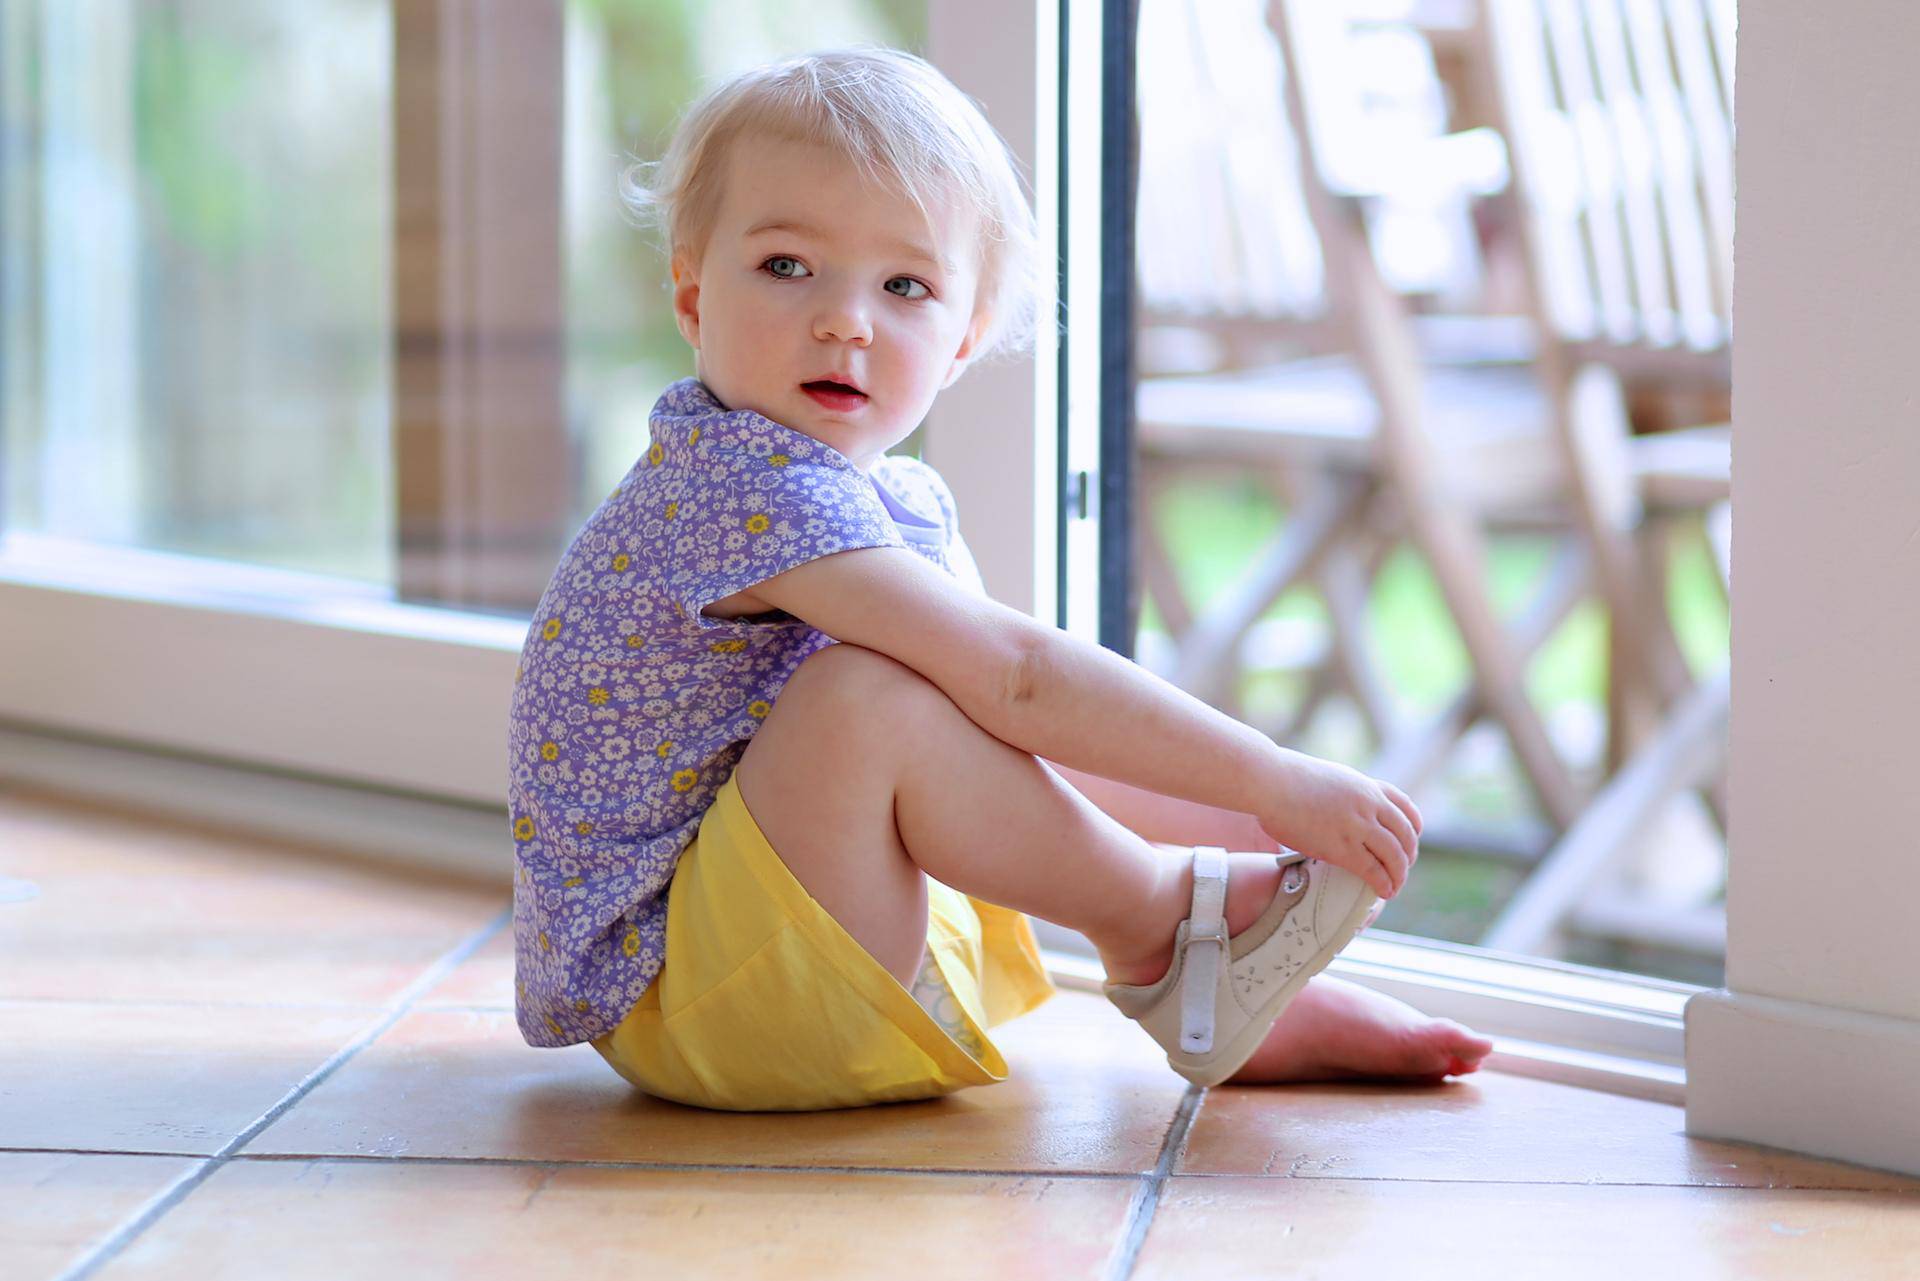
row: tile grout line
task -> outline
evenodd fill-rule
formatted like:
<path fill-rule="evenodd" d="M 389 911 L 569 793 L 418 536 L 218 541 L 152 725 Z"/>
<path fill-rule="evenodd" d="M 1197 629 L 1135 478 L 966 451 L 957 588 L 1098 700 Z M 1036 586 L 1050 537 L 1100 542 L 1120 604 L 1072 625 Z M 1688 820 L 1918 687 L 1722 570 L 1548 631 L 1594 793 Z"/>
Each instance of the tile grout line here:
<path fill-rule="evenodd" d="M 54 1281 L 82 1281 L 130 1245 L 133 1240 L 198 1187 L 248 1143 L 408 1012 L 413 1003 L 511 922 L 511 905 L 474 934 L 454 947 L 393 998 L 383 1016 L 291 1088 L 277 1103 L 231 1138 L 225 1145 L 161 1190 L 73 1264 L 55 1277 Z"/>
<path fill-rule="evenodd" d="M 1205 1088 L 1190 1084 L 1179 1105 L 1154 1168 L 1143 1180 L 1130 1203 L 1125 1227 L 1105 1272 L 1105 1281 L 1129 1281 L 1152 1221 L 1156 1214 L 1161 1193 L 1174 1164 L 1184 1150 L 1191 1126 L 1205 1093 Z"/>
<path fill-rule="evenodd" d="M 651 1161 L 575 1160 L 526 1157 L 375 1155 L 361 1153 L 295 1152 L 257 1153 L 235 1152 L 230 1161 L 363 1164 L 534 1167 L 558 1171 L 581 1169 L 644 1172 L 754 1174 L 840 1174 L 970 1179 L 993 1177 L 1100 1182 L 1147 1181 L 1152 1174 L 1090 1170 L 1041 1170 L 999 1167 L 922 1167 L 735 1164 Z M 1293 1181 L 1323 1183 L 1404 1183 L 1435 1187 L 1525 1187 L 1650 1188 L 1705 1192 L 1852 1192 L 1899 1197 L 1920 1197 L 1920 1188 L 1884 1188 L 1845 1183 L 1711 1183 L 1598 1179 L 1565 1177 L 1524 1179 L 1448 1178 L 1390 1175 L 1261 1175 L 1238 1171 L 1189 1171 L 1180 1177 L 1198 1181 L 1219 1180 Z M 25 1155 L 209 1160 L 200 1154 L 177 1151 L 85 1148 L 0 1147 L 0 1157 Z"/>
<path fill-rule="evenodd" d="M 486 1156 L 385 1156 L 360 1154 L 286 1153 L 238 1154 L 231 1159 L 252 1162 L 313 1162 L 406 1165 L 500 1166 L 510 1168 L 536 1167 L 557 1172 L 576 1169 L 646 1172 L 744 1174 L 833 1174 L 950 1178 L 962 1180 L 983 1178 L 1121 1182 L 1141 1179 L 1139 1173 L 1093 1170 L 1061 1170 L 997 1167 L 908 1167 L 857 1165 L 812 1165 L 735 1164 L 657 1161 L 579 1160 Z"/>

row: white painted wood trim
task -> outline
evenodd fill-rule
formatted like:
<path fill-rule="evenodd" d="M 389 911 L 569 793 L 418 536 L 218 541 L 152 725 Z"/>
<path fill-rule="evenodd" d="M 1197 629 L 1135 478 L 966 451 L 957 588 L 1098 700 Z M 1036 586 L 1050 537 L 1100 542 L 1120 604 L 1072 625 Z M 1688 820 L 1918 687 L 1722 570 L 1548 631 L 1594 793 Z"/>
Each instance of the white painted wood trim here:
<path fill-rule="evenodd" d="M 1694 1082 L 1686 1097 L 1688 1135 L 1741 1141 L 1825 1156 L 1920 1177 L 1920 1022 L 1857 1012 L 1828 1005 L 1724 990 L 1700 993 L 1686 1008 L 1688 1067 Z"/>
<path fill-rule="evenodd" d="M 1695 998 L 1687 1007 L 1688 1133 L 1766 1144 L 1920 1175 L 1920 943 L 1910 893 L 1913 833 L 1920 825 L 1919 752 L 1920 680 L 1912 639 L 1920 626 L 1920 549 L 1913 498 L 1920 487 L 1920 433 L 1915 432 L 1912 298 L 1920 291 L 1913 211 L 1920 202 L 1920 169 L 1886 158 L 1910 156 L 1920 108 L 1909 88 L 1920 10 L 1838 0 L 1821 6 L 1742 4 L 1738 22 L 1738 225 L 1733 366 L 1734 552 L 1727 991 Z"/>
<path fill-rule="evenodd" d="M 0 804 L 8 786 L 18 786 L 80 803 L 98 803 L 222 827 L 400 869 L 461 878 L 498 886 L 504 902 L 511 897 L 513 849 L 504 797 L 492 804 L 465 803 L 346 785 L 306 775 L 274 772 L 189 754 L 135 749 L 123 744 L 51 734 L 0 722 Z"/>
<path fill-rule="evenodd" d="M 0 722 L 148 748 L 504 809 L 507 772 L 505 740 L 513 674 L 528 621 L 393 603 L 380 588 L 273 569 L 13 533 L 0 545 Z"/>
<path fill-rule="evenodd" d="M 114 804 L 239 830 L 400 868 L 457 877 L 498 888 L 504 900 L 511 894 L 512 845 L 504 829 L 504 807 L 461 804 L 357 788 L 177 754 L 168 755 L 0 726 L 0 802 L 8 785 L 22 785 L 63 799 Z M 1400 936 L 1384 940 L 1362 936 L 1329 966 L 1329 973 L 1395 996 L 1432 1015 L 1457 1019 L 1496 1041 L 1485 1068 L 1677 1104 L 1686 1103 L 1685 1072 L 1678 1064 L 1679 1023 L 1669 985 L 1642 984 L 1598 972 L 1570 976 L 1520 962 L 1450 954 L 1446 948 Z M 1083 938 L 1045 921 L 1034 921 L 1049 973 L 1061 987 L 1099 994 L 1102 972 Z M 43 887 L 0 879 L 0 898 L 37 896 Z"/>
<path fill-rule="evenodd" d="M 1495 1049 L 1483 1063 L 1483 1070 L 1502 1072 L 1682 1106 L 1685 1101 L 1685 1069 L 1663 1062 L 1581 1049 L 1547 1042 L 1529 1040 L 1501 1032 L 1485 1015 L 1474 1018 L 1469 1025 L 1495 1042 Z M 1061 988 L 1101 995 L 1103 972 L 1095 960 L 1075 953 L 1043 947 L 1042 952 L 1050 975 Z M 1469 1022 L 1469 1018 L 1424 991 L 1410 997 L 1345 964 L 1344 955 L 1329 966 L 1327 973 L 1408 1001 L 1426 1014 Z"/>
<path fill-rule="evenodd" d="M 1055 409 L 1057 342 L 1052 326 L 1042 322 L 1036 352 L 1030 357 L 973 366 L 938 397 L 928 416 L 922 455 L 947 479 L 958 505 L 961 532 L 974 556 L 990 596 L 1049 623 L 1057 608 L 1056 540 L 1058 451 Z M 1051 259 L 1057 252 L 1058 194 L 1057 103 L 1039 90 L 1053 83 L 1058 46 L 1057 11 L 1052 4 L 1013 0 L 978 0 L 966 5 L 934 4 L 929 7 L 928 58 L 979 104 L 1015 153 L 1033 187 L 1042 251 Z M 1054 314 L 1052 294 L 1042 301 L 1043 315 Z"/>

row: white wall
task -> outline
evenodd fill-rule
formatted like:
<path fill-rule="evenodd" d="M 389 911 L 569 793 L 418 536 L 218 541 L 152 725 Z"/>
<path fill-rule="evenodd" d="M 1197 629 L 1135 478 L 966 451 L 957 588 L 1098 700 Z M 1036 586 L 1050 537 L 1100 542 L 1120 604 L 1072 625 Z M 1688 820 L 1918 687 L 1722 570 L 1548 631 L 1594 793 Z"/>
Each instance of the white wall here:
<path fill-rule="evenodd" d="M 1920 536 L 1920 361 L 1920 167 L 1915 161 L 1920 101 L 1913 88 L 1920 8 L 1841 0 L 1822 6 L 1748 5 L 1742 23 L 1735 389 L 1736 554 L 1747 567 L 1734 624 L 1734 757 L 1745 860 L 1731 928 L 1748 936 L 1728 961 L 1731 986 L 1920 1020 L 1920 950 L 1912 863 L 1920 838 Z M 1843 949 L 1855 963 L 1837 971 L 1817 962 Z"/>
<path fill-rule="evenodd" d="M 1739 26 L 1733 481 L 1734 501 L 1728 992 L 1696 1000 L 1688 1010 L 1689 1131 L 1809 1150 L 1920 1173 L 1920 903 L 1914 886 L 1920 811 L 1920 371 L 1913 348 L 1920 342 L 1920 98 L 1912 87 L 1920 8 L 1844 0 L 1809 6 L 1746 0 Z"/>

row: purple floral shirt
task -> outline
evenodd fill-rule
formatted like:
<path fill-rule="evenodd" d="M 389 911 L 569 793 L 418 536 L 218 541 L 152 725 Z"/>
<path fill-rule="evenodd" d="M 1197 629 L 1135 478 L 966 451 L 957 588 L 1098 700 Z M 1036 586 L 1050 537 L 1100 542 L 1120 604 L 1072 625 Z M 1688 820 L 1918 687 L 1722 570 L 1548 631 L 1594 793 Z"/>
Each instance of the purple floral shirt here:
<path fill-rule="evenodd" d="M 983 596 L 987 594 L 958 529 L 954 497 L 935 469 L 909 456 L 884 456 L 868 475 L 830 446 L 751 410 L 726 411 L 698 379 L 670 385 L 651 412 L 649 449 L 568 545 L 534 613 L 515 677 L 509 728 L 509 813 L 515 845 L 514 920 L 517 1024 L 530 1046 L 556 1047 L 589 1041 L 613 1029 L 644 993 L 664 964 L 667 890 L 680 855 L 794 669 L 834 639 L 781 610 L 724 620 L 701 614 L 702 607 L 822 555 L 871 546 L 909 546 Z"/>

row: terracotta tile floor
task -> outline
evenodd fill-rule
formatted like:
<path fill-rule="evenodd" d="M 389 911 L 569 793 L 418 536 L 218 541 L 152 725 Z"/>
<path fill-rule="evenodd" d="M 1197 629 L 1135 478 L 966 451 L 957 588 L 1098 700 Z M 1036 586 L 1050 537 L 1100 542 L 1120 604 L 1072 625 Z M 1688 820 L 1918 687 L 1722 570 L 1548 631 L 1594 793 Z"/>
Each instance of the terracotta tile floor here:
<path fill-rule="evenodd" d="M 501 888 L 420 879 L 216 829 L 191 827 L 0 785 L 0 1275 L 11 1281 L 58 1277 L 780 1277 L 1048 1278 L 1325 1277 L 1447 1272 L 1533 1277 L 1908 1277 L 1920 1275 L 1920 1181 L 1762 1148 L 1687 1139 L 1680 1107 L 1487 1072 L 1431 1090 L 1356 1085 L 1187 1091 L 1143 1033 L 1094 995 L 1071 991 L 996 1032 L 1013 1070 L 1009 1081 L 933 1102 L 817 1114 L 716 1115 L 643 1097 L 585 1048 L 529 1049 L 513 1027 L 507 902 Z"/>

